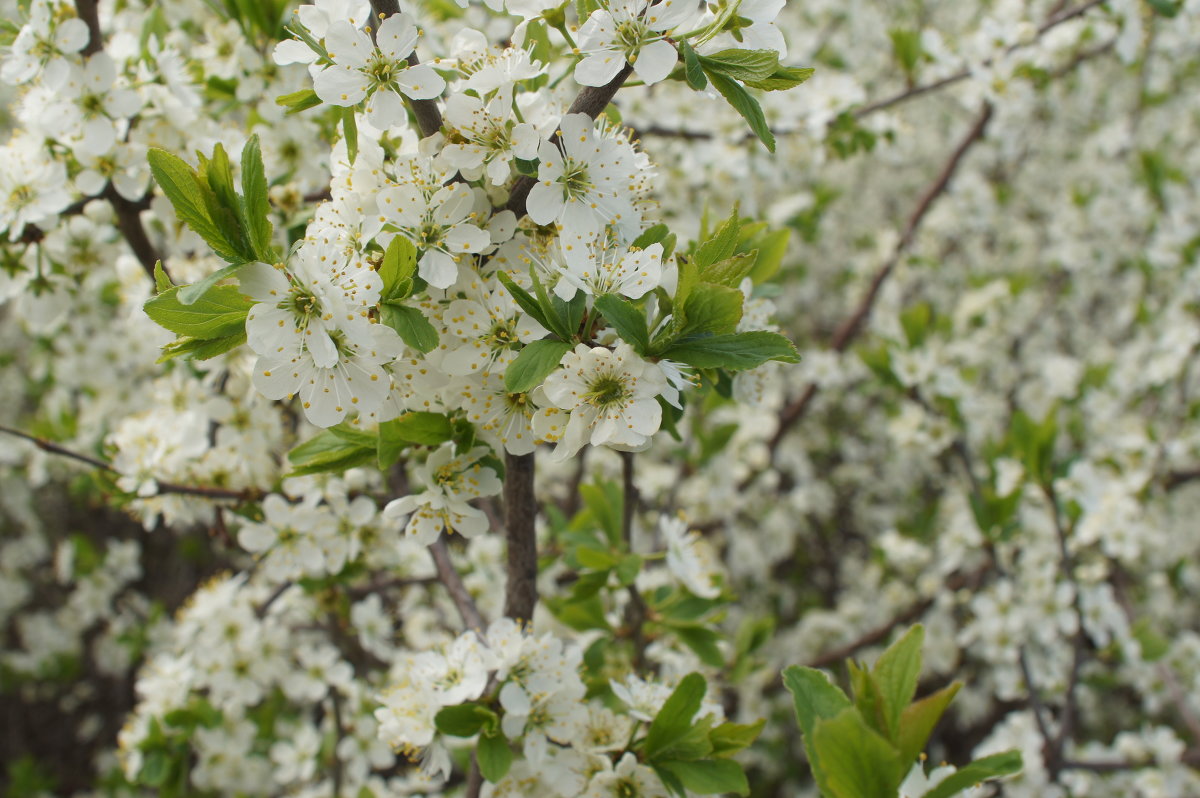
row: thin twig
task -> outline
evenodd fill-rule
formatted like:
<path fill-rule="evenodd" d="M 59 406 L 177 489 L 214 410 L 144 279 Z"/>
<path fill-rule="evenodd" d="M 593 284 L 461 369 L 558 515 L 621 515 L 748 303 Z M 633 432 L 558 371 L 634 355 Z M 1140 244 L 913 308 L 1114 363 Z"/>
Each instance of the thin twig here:
<path fill-rule="evenodd" d="M 331 686 L 329 694 L 332 706 L 332 716 L 335 728 L 335 742 L 332 749 L 333 762 L 332 769 L 332 792 L 333 798 L 341 798 L 341 794 L 343 778 L 343 769 L 338 749 L 345 734 L 342 718 L 340 699 L 337 688 Z"/>
<path fill-rule="evenodd" d="M 429 547 L 438 575 L 438 580 L 444 585 L 459 613 L 465 626 L 483 635 L 486 625 L 474 599 L 466 587 L 460 575 L 450 559 L 446 536 L 444 534 Z"/>
<path fill-rule="evenodd" d="M 983 138 L 992 115 L 992 105 L 985 103 L 971 128 L 953 152 L 934 181 L 928 186 L 919 199 L 890 257 L 877 272 L 855 310 L 838 328 L 830 345 L 832 351 L 840 353 L 845 351 L 862 330 L 884 283 L 912 244 L 923 221 L 935 203 L 947 190 L 951 181 L 971 147 Z M 786 406 L 781 413 L 778 428 L 769 443 L 772 458 L 788 431 L 806 412 L 818 389 L 817 383 L 810 383 L 800 397 Z M 745 479 L 743 488 L 755 480 L 762 471 L 756 471 Z"/>
<path fill-rule="evenodd" d="M 261 491 L 254 489 L 248 489 L 237 491 L 217 487 L 185 485 L 155 480 L 158 495 L 168 494 L 187 495 L 215 499 L 225 499 L 239 501 L 251 501 L 261 496 Z M 122 476 L 122 473 L 109 463 L 19 430 L 0 425 L 0 433 L 11 435 L 28 441 L 43 451 L 78 461 L 100 470 Z"/>

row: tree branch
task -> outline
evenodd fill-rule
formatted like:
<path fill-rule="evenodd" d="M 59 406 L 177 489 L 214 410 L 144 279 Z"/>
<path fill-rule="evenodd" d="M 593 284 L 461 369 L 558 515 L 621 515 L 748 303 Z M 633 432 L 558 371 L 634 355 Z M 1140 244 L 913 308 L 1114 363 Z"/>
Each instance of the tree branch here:
<path fill-rule="evenodd" d="M 632 72 L 633 66 L 626 63 L 619 73 L 607 84 L 601 87 L 584 87 L 577 96 L 568 110 L 567 114 L 583 113 L 594 119 L 604 110 Z M 506 209 L 514 212 L 519 219 L 526 214 L 526 202 L 529 192 L 536 183 L 536 178 L 524 175 L 516 181 L 511 191 Z"/>
<path fill-rule="evenodd" d="M 439 580 L 445 587 L 457 609 L 466 627 L 475 631 L 482 636 L 486 630 L 486 625 L 474 599 L 471 595 L 450 558 L 446 535 L 445 533 L 428 548 L 434 561 Z"/>
<path fill-rule="evenodd" d="M 644 627 L 647 615 L 647 607 L 635 584 L 631 584 L 628 588 L 629 600 L 625 614 L 625 623 L 629 628 L 634 648 L 633 664 L 636 671 L 641 672 L 645 666 L 645 650 L 646 646 Z M 633 553 L 633 520 L 638 498 L 638 493 L 634 480 L 634 452 L 621 452 L 623 483 L 622 524 L 623 541 L 628 552 Z"/>
<path fill-rule="evenodd" d="M 237 491 L 218 487 L 186 485 L 155 480 L 157 487 L 157 495 L 172 494 L 193 496 L 214 499 L 223 499 L 239 501 L 249 501 L 261 496 L 261 492 L 255 489 L 248 489 Z M 100 470 L 120 476 L 125 476 L 120 471 L 105 461 L 74 451 L 55 443 L 6 426 L 0 426 L 0 433 L 11 435 L 25 440 L 44 451 L 78 461 Z M 135 497 L 139 498 L 154 498 L 152 497 Z"/>
<path fill-rule="evenodd" d="M 442 126 L 442 117 L 436 99 L 417 100 L 404 96 L 405 100 L 411 109 L 422 137 L 428 137 L 438 132 Z M 370 0 L 371 6 L 376 16 L 381 20 L 401 12 L 398 0 Z M 417 66 L 420 62 L 415 51 L 408 56 L 407 61 L 410 66 Z M 376 27 L 372 27 L 371 36 L 374 41 Z"/>
<path fill-rule="evenodd" d="M 830 346 L 832 351 L 840 353 L 845 351 L 862 330 L 884 283 L 912 244 L 922 223 L 938 198 L 944 194 L 970 148 L 983 138 L 992 115 L 992 105 L 985 103 L 971 128 L 953 152 L 934 181 L 928 186 L 919 199 L 890 257 L 877 272 L 855 310 L 837 329 Z M 806 412 L 818 389 L 817 383 L 810 383 L 801 396 L 786 406 L 781 413 L 778 428 L 769 443 L 771 460 L 789 430 Z M 748 486 L 762 472 L 758 471 L 749 476 L 742 487 Z"/>
<path fill-rule="evenodd" d="M 538 597 L 537 583 L 536 500 L 534 492 L 535 454 L 517 455 L 505 453 L 506 473 L 503 486 L 505 525 L 507 544 L 505 615 L 519 621 L 531 622 Z"/>

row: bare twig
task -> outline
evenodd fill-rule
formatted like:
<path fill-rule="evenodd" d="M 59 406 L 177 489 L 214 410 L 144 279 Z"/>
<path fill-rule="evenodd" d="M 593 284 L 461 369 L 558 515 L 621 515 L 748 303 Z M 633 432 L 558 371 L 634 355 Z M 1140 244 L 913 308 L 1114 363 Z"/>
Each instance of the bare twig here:
<path fill-rule="evenodd" d="M 884 283 L 912 244 L 922 223 L 938 198 L 944 194 L 970 148 L 983 138 L 992 115 L 992 105 L 985 103 L 971 128 L 948 159 L 939 174 L 921 195 L 891 255 L 876 273 L 870 285 L 854 311 L 838 328 L 830 345 L 832 351 L 843 353 L 860 333 Z M 789 429 L 805 414 L 818 389 L 816 383 L 810 383 L 802 394 L 782 410 L 777 431 L 768 444 L 772 458 Z M 762 471 L 757 471 L 747 477 L 742 488 L 754 481 Z"/>
<path fill-rule="evenodd" d="M 486 625 L 474 599 L 466 587 L 460 575 L 451 561 L 446 538 L 444 534 L 429 547 L 438 575 L 438 579 L 446 588 L 466 627 L 483 635 Z"/>
<path fill-rule="evenodd" d="M 331 752 L 333 757 L 332 772 L 332 792 L 333 798 L 341 798 L 343 775 L 343 769 L 338 749 L 345 733 L 342 717 L 340 698 L 337 688 L 331 686 L 329 696 L 332 706 L 332 717 L 335 728 L 335 741 Z"/>
<path fill-rule="evenodd" d="M 223 499 L 239 501 L 250 501 L 260 496 L 261 492 L 255 489 L 248 489 L 237 491 L 217 487 L 185 485 L 155 480 L 157 487 L 157 495 L 169 494 L 186 495 L 215 499 Z M 28 441 L 41 450 L 81 462 L 98 469 L 121 476 L 121 472 L 105 461 L 69 449 L 53 442 L 39 438 L 19 430 L 0 425 L 0 433 L 11 435 Z"/>

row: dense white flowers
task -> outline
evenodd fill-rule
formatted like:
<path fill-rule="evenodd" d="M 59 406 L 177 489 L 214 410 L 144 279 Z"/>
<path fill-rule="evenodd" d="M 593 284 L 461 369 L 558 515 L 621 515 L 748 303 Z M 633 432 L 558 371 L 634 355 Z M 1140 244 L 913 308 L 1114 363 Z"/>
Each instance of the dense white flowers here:
<path fill-rule="evenodd" d="M 450 444 L 431 454 L 423 466 L 417 469 L 418 478 L 426 487 L 425 493 L 397 498 L 384 507 L 383 517 L 394 523 L 408 516 L 404 531 L 411 539 L 422 545 L 433 543 L 442 532 L 455 532 L 468 539 L 485 533 L 488 524 L 486 513 L 468 503 L 473 499 L 495 495 L 500 492 L 501 484 L 492 468 L 482 465 L 479 461 L 488 451 L 486 447 L 477 447 L 457 456 Z"/>

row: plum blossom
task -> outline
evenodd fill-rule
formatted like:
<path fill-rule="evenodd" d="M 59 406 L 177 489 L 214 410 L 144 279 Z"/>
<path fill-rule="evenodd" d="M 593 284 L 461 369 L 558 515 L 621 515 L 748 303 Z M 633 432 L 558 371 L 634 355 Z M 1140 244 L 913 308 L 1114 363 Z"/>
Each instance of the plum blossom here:
<path fill-rule="evenodd" d="M 499 494 L 501 485 L 495 471 L 479 462 L 488 452 L 487 447 L 476 447 L 461 455 L 455 455 L 453 445 L 446 444 L 430 455 L 424 464 L 416 469 L 417 475 L 426 486 L 425 492 L 392 500 L 383 510 L 383 518 L 396 524 L 407 515 L 405 534 L 420 545 L 430 545 L 443 531 L 456 532 L 466 538 L 476 537 L 487 530 L 489 521 L 485 513 L 469 504 L 472 499 Z"/>
<path fill-rule="evenodd" d="M 663 37 L 695 14 L 696 5 L 682 0 L 665 0 L 651 5 L 649 0 L 617 0 L 592 12 L 579 31 L 579 50 L 584 56 L 575 67 L 574 80 L 585 86 L 604 86 L 613 80 L 627 61 L 638 77 L 648 85 L 660 82 L 670 74 L 678 59 L 675 47 Z"/>

